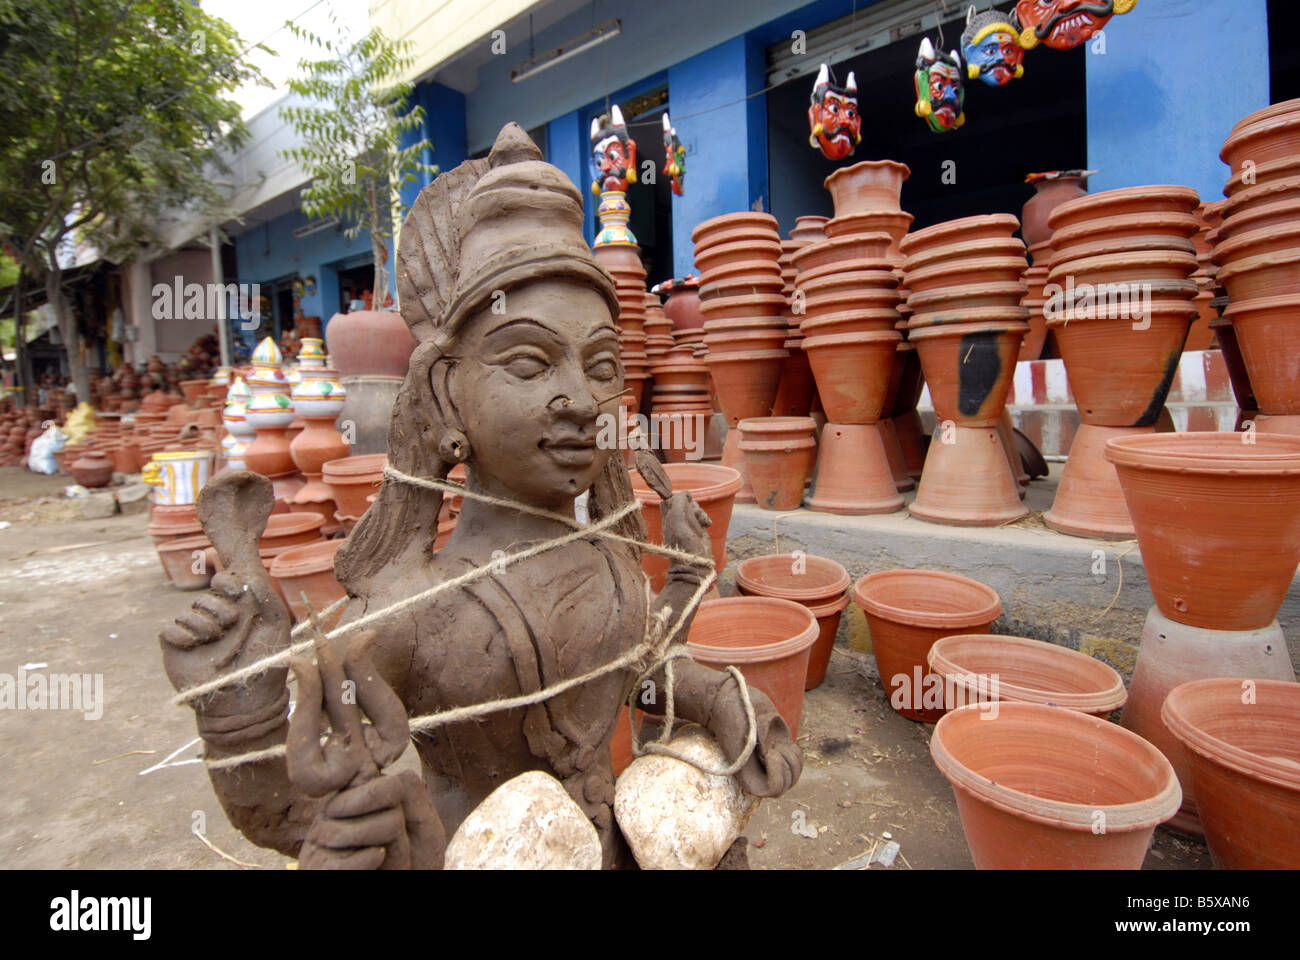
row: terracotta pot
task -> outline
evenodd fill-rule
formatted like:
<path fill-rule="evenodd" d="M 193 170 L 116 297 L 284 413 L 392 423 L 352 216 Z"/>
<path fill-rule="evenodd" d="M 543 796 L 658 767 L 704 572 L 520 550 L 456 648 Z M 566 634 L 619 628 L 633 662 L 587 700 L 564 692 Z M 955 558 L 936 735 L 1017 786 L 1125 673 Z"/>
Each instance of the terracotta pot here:
<path fill-rule="evenodd" d="M 1213 261 L 1222 266 L 1251 257 L 1282 253 L 1300 248 L 1300 225 L 1292 219 L 1281 224 L 1251 229 L 1228 238 L 1224 237 L 1221 232 L 1212 254 Z"/>
<path fill-rule="evenodd" d="M 1106 309 L 1109 316 L 1087 317 L 1088 311 L 1075 310 L 1073 315 L 1049 316 L 1046 324 L 1055 334 L 1082 422 L 1102 426 L 1153 426 L 1164 405 L 1183 351 L 1190 323 L 1197 318 L 1197 309 L 1190 301 L 1154 300 L 1150 304 L 1147 318 L 1133 318 L 1134 309 Z"/>
<path fill-rule="evenodd" d="M 285 599 L 295 620 L 304 621 L 311 611 L 319 616 L 326 608 L 347 594 L 337 580 L 334 571 L 334 556 L 345 541 L 337 540 L 319 540 L 285 550 L 272 560 L 269 572 Z M 340 609 L 326 616 L 318 618 L 318 623 L 323 631 L 328 632 L 336 626 L 344 611 Z M 302 599 L 305 592 L 306 602 Z"/>
<path fill-rule="evenodd" d="M 801 506 L 806 480 L 816 457 L 815 421 L 810 417 L 771 417 L 741 420 L 739 427 L 741 434 L 740 449 L 745 456 L 750 482 L 757 504 L 764 509 L 791 510 Z"/>
<path fill-rule="evenodd" d="M 878 332 L 893 332 L 901 318 L 897 310 L 892 307 L 875 307 L 855 310 L 851 310 L 805 317 L 799 326 L 800 332 L 807 337 Z"/>
<path fill-rule="evenodd" d="M 777 394 L 773 402 L 771 414 L 775 417 L 800 417 L 807 416 L 811 408 L 814 390 L 814 382 L 811 369 L 806 353 L 791 341 L 787 341 L 786 349 L 789 354 L 783 362 Z"/>
<path fill-rule="evenodd" d="M 700 311 L 705 318 L 706 322 L 718 320 L 735 320 L 749 318 L 759 318 L 771 320 L 780 316 L 786 305 L 786 298 L 780 293 L 730 296 L 701 301 Z"/>
<path fill-rule="evenodd" d="M 927 661 L 931 672 L 944 678 L 947 708 L 990 701 L 1039 703 L 1087 713 L 1104 719 L 1124 705 L 1127 695 L 1122 677 L 1113 668 L 1097 659 L 1064 646 L 1028 638 L 993 634 L 959 634 L 938 639 L 931 647 Z"/>
<path fill-rule="evenodd" d="M 832 286 L 846 286 L 851 283 L 860 288 L 897 289 L 898 279 L 894 271 L 893 260 L 877 258 L 873 259 L 847 259 L 822 264 L 800 272 L 795 279 L 795 286 L 807 294 L 813 282 L 825 278 L 833 278 L 840 282 Z"/>
<path fill-rule="evenodd" d="M 1020 281 L 1008 282 L 982 283 L 969 284 L 964 283 L 935 288 L 922 293 L 910 292 L 907 305 L 915 315 L 934 317 L 939 322 L 961 322 L 965 311 L 984 308 L 1013 308 L 1021 306 L 1028 292 L 1026 283 Z"/>
<path fill-rule="evenodd" d="M 872 423 L 881 417 L 888 386 L 890 371 L 902 337 L 896 330 L 867 333 L 851 333 L 809 337 L 802 341 L 802 348 L 807 354 L 824 411 L 831 422 L 842 424 Z"/>
<path fill-rule="evenodd" d="M 802 274 L 828 265 L 862 260 L 875 261 L 886 261 L 893 242 L 892 237 L 884 231 L 872 231 L 866 233 L 826 239 L 802 247 L 791 256 L 792 265 Z"/>
<path fill-rule="evenodd" d="M 1140 869 L 1156 826 L 1168 820 L 1177 809 L 1181 793 L 1171 765 L 1153 746 L 1130 732 L 1094 716 L 1035 703 L 1003 703 L 992 717 L 980 706 L 953 711 L 941 719 L 931 738 L 931 756 L 952 785 L 967 842 L 977 869 Z"/>
<path fill-rule="evenodd" d="M 717 357 L 726 354 L 783 350 L 790 330 L 782 323 L 779 327 L 770 325 L 744 332 L 729 332 L 704 336 L 704 342 L 710 355 Z"/>
<path fill-rule="evenodd" d="M 733 283 L 739 280 L 782 281 L 780 265 L 775 261 L 768 259 L 751 259 L 741 261 L 704 274 L 700 278 L 702 287 L 720 283 Z M 709 295 L 702 293 L 706 300 Z"/>
<path fill-rule="evenodd" d="M 1021 231 L 1026 243 L 1031 245 L 1051 240 L 1052 231 L 1048 224 L 1048 216 L 1057 206 L 1086 194 L 1085 178 L 1076 176 L 1064 176 L 1053 179 L 1036 180 L 1032 185 L 1036 191 L 1021 209 Z"/>
<path fill-rule="evenodd" d="M 341 377 L 381 376 L 404 377 L 416 342 L 399 313 L 394 311 L 359 310 L 333 316 L 326 325 L 326 337 L 330 354 Z"/>
<path fill-rule="evenodd" d="M 1115 465 L 1134 524 L 1149 583 L 1161 613 L 1182 623 L 1215 630 L 1248 630 L 1263 627 L 1275 618 L 1300 561 L 1300 438 L 1278 435 L 1258 435 L 1249 443 L 1236 433 L 1151 434 L 1109 440 L 1105 455 Z"/>
<path fill-rule="evenodd" d="M 911 516 L 929 522 L 962 526 L 1000 526 L 1028 515 L 1028 509 L 1021 503 L 1019 485 L 1012 473 L 997 426 L 974 427 L 958 425 L 946 428 L 941 425 L 929 446 L 915 499 L 907 506 Z"/>
<path fill-rule="evenodd" d="M 383 470 L 387 463 L 387 454 L 368 454 L 348 457 L 326 462 L 322 466 L 323 479 L 333 492 L 334 500 L 338 507 L 338 513 L 345 517 L 359 519 L 367 508 L 366 497 L 377 491 L 383 479 Z"/>
<path fill-rule="evenodd" d="M 157 552 L 169 579 L 176 588 L 183 590 L 195 590 L 206 589 L 218 567 L 216 551 L 205 535 L 191 535 L 166 540 L 156 545 Z"/>
<path fill-rule="evenodd" d="M 726 536 L 736 495 L 741 486 L 741 477 L 738 471 L 722 465 L 689 462 L 664 464 L 664 468 L 672 482 L 674 492 L 688 491 L 713 522 L 708 529 L 716 571 L 720 574 L 727 564 Z M 630 471 L 630 477 L 634 493 L 640 503 L 651 543 L 663 544 L 660 498 L 644 481 L 638 472 Z M 645 552 L 642 557 L 642 564 L 656 593 L 663 589 L 670 560 L 662 555 Z"/>
<path fill-rule="evenodd" d="M 896 512 L 903 507 L 903 498 L 898 494 L 881 437 L 874 424 L 840 424 L 829 422 L 822 429 L 819 442 L 817 466 L 809 506 L 814 511 L 839 514 L 860 515 Z"/>
<path fill-rule="evenodd" d="M 923 246 L 905 258 L 902 266 L 905 272 L 912 271 L 941 264 L 948 264 L 961 267 L 966 261 L 983 258 L 1026 257 L 1026 247 L 1020 239 L 1015 237 L 997 237 L 972 240 L 938 246 Z"/>
<path fill-rule="evenodd" d="M 1007 284 L 1019 284 L 1026 267 L 1024 256 L 1000 257 L 979 257 L 935 264 L 913 270 L 905 269 L 904 282 L 913 295 L 919 293 L 961 285 L 990 284 L 996 283 Z"/>
<path fill-rule="evenodd" d="M 909 233 L 900 243 L 900 251 L 906 258 L 934 247 L 945 247 L 987 240 L 998 240 L 1010 238 L 1021 224 L 1013 214 L 994 214 L 961 218 L 947 221 Z"/>
<path fill-rule="evenodd" d="M 775 217 L 770 214 L 752 211 L 745 211 L 718 216 L 701 222 L 692 230 L 691 239 L 694 244 L 705 242 L 713 235 L 726 230 L 743 228 L 774 232 L 778 230 L 778 223 Z"/>
<path fill-rule="evenodd" d="M 736 471 L 741 477 L 741 487 L 734 497 L 735 503 L 756 503 L 755 497 L 748 476 L 748 469 L 745 456 L 739 447 L 741 434 L 737 427 L 729 427 L 724 434 L 720 464 Z M 714 417 L 714 423 L 719 419 L 726 419 Z"/>
<path fill-rule="evenodd" d="M 271 514 L 259 542 L 259 550 L 276 550 L 309 543 L 319 538 L 323 519 L 315 514 L 291 513 Z"/>
<path fill-rule="evenodd" d="M 1300 246 L 1286 250 L 1240 258 L 1220 268 L 1215 279 L 1226 290 L 1232 302 L 1237 303 L 1249 300 L 1277 296 L 1295 297 L 1300 295 Z"/>
<path fill-rule="evenodd" d="M 1233 303 L 1223 313 L 1231 322 L 1234 339 L 1249 375 L 1249 384 L 1257 400 L 1258 409 L 1270 415 L 1300 415 L 1300 325 L 1300 304 L 1293 295 L 1259 298 Z"/>
<path fill-rule="evenodd" d="M 1231 869 L 1300 869 L 1300 837 L 1294 828 L 1300 821 L 1300 684 L 1264 679 L 1252 680 L 1248 699 L 1241 679 L 1215 678 L 1186 683 L 1174 689 L 1165 701 L 1160 715 L 1172 734 L 1183 744 L 1190 759 L 1200 818 L 1216 867 Z"/>
<path fill-rule="evenodd" d="M 824 186 L 831 194 L 836 218 L 876 212 L 899 212 L 902 183 L 911 175 L 907 165 L 888 160 L 862 162 L 838 169 L 824 180 Z"/>
<path fill-rule="evenodd" d="M 1257 204 L 1234 214 L 1208 235 L 1209 243 L 1218 248 L 1230 241 L 1261 231 L 1292 226 L 1300 217 L 1300 199 L 1287 197 L 1276 201 Z M 1216 256 L 1215 263 L 1225 262 Z"/>
<path fill-rule="evenodd" d="M 735 427 L 740 420 L 766 416 L 770 412 L 779 385 L 782 366 L 787 353 L 785 349 L 709 354 L 706 359 L 711 377 L 729 426 Z"/>
<path fill-rule="evenodd" d="M 832 602 L 846 592 L 851 582 L 848 574 L 842 565 L 830 559 L 806 554 L 774 554 L 747 558 L 737 565 L 735 575 L 736 590 L 745 595 L 768 596 L 796 601 L 810 607 L 823 605 Z"/>
<path fill-rule="evenodd" d="M 1059 266 L 1117 254 L 1160 253 L 1168 252 L 1198 257 L 1195 245 L 1189 238 L 1166 236 L 1127 236 L 1129 237 L 1093 239 L 1062 249 L 1057 248 L 1047 262 L 1049 271 Z"/>
<path fill-rule="evenodd" d="M 1028 329 L 1025 309 L 1014 307 L 1001 310 L 1001 319 L 966 323 L 947 323 L 913 327 L 916 318 L 909 322 L 908 342 L 915 346 L 929 387 L 936 415 L 942 421 L 951 420 L 961 426 L 996 426 L 1000 420 L 1010 388 L 1023 335 Z"/>
<path fill-rule="evenodd" d="M 747 684 L 767 694 L 789 727 L 793 738 L 798 736 L 810 651 L 818 636 L 818 623 L 808 608 L 789 600 L 764 597 L 732 597 L 701 602 L 690 628 L 688 646 L 692 658 L 697 662 L 720 669 L 733 665 L 739 668 Z"/>
<path fill-rule="evenodd" d="M 956 574 L 922 569 L 897 569 L 870 574 L 856 581 L 852 595 L 866 616 L 878 672 L 893 708 L 908 719 L 935 722 L 943 713 L 942 678 L 928 673 L 927 657 L 934 641 L 955 634 L 986 634 L 1003 609 L 999 595 L 986 585 Z"/>
<path fill-rule="evenodd" d="M 1248 184 L 1243 173 L 1234 174 L 1229 180 L 1224 190 L 1229 199 L 1223 201 L 1222 217 L 1224 221 L 1265 205 L 1300 197 L 1300 155 L 1255 168 L 1252 172 L 1252 181 Z"/>
<path fill-rule="evenodd" d="M 1049 214 L 1048 223 L 1053 232 L 1052 245 L 1056 247 L 1055 232 L 1088 221 L 1114 217 L 1126 217 L 1156 213 L 1171 213 L 1192 214 L 1200 204 L 1199 194 L 1189 187 L 1173 185 L 1154 185 L 1123 188 L 1086 195 L 1059 205 Z"/>
<path fill-rule="evenodd" d="M 1264 678 L 1293 682 L 1295 678 L 1286 641 L 1276 621 L 1261 629 L 1246 631 L 1208 630 L 1177 623 L 1150 607 L 1141 633 L 1139 650 L 1121 723 L 1156 746 L 1172 762 L 1183 789 L 1183 806 L 1169 826 L 1194 835 L 1202 834 L 1189 761 L 1180 742 L 1170 732 L 1161 719 L 1161 708 L 1170 690 L 1189 681 L 1213 677 Z"/>
<path fill-rule="evenodd" d="M 89 488 L 103 487 L 110 483 L 114 469 L 113 462 L 104 451 L 96 449 L 87 449 L 80 457 L 69 464 L 69 471 L 79 485 Z"/>
<path fill-rule="evenodd" d="M 1070 254 L 1087 245 L 1121 241 L 1126 239 L 1160 237 L 1168 239 L 1189 239 L 1198 233 L 1199 224 L 1195 215 L 1189 212 L 1138 211 L 1122 216 L 1109 216 L 1086 219 L 1056 230 L 1050 234 L 1050 249 L 1054 255 Z M 1048 265 L 1050 258 L 1036 258 L 1035 264 Z"/>
<path fill-rule="evenodd" d="M 767 259 L 775 263 L 781 254 L 780 243 L 775 239 L 747 239 L 734 242 L 721 244 L 703 250 L 697 249 L 695 253 L 696 266 L 703 274 L 754 259 Z"/>
<path fill-rule="evenodd" d="M 1243 169 L 1246 161 L 1259 165 L 1300 155 L 1300 113 L 1289 111 L 1265 117 L 1235 128 L 1223 145 L 1219 157 L 1235 172 Z"/>
<path fill-rule="evenodd" d="M 700 310 L 700 301 L 698 285 L 675 285 L 671 290 L 663 307 L 664 314 L 672 321 L 673 330 L 687 330 L 701 328 L 706 320 Z"/>
<path fill-rule="evenodd" d="M 1043 516 L 1044 522 L 1053 529 L 1068 535 L 1101 539 L 1127 539 L 1133 537 L 1135 530 L 1114 465 L 1105 456 L 1106 443 L 1113 438 L 1155 433 L 1155 426 L 1131 427 L 1113 427 L 1082 423 L 1075 433 L 1052 506 Z"/>
<path fill-rule="evenodd" d="M 1086 284 L 1129 284 L 1173 280 L 1183 280 L 1191 276 L 1197 267 L 1195 255 L 1187 251 L 1157 250 L 1110 254 L 1059 261 L 1054 256 L 1048 278 L 1049 284 L 1069 285 L 1071 278 L 1076 287 Z"/>

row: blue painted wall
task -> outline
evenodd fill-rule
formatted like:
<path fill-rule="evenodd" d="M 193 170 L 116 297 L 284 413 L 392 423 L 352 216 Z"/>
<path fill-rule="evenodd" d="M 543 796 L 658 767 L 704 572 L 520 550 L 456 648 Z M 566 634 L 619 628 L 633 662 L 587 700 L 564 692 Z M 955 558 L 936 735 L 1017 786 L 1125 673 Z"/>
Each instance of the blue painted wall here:
<path fill-rule="evenodd" d="M 417 141 L 421 136 L 429 139 L 433 147 L 425 151 L 424 162 L 438 165 L 442 171 L 451 170 L 469 156 L 466 141 L 466 99 L 464 94 L 438 83 L 423 82 L 416 85 L 412 99 L 424 109 L 425 117 L 422 129 L 418 135 L 411 135 L 403 139 L 404 146 Z M 422 188 L 433 180 L 428 177 L 402 190 L 403 201 L 408 209 Z"/>
<path fill-rule="evenodd" d="M 1105 32 L 1105 53 L 1087 53 L 1088 165 L 1100 172 L 1089 181 L 1090 192 L 1134 185 L 1169 183 L 1191 186 L 1207 201 L 1222 199 L 1222 188 L 1230 172 L 1217 155 L 1233 124 L 1246 114 L 1269 104 L 1267 0 L 1144 0 L 1131 12 L 1111 19 Z"/>

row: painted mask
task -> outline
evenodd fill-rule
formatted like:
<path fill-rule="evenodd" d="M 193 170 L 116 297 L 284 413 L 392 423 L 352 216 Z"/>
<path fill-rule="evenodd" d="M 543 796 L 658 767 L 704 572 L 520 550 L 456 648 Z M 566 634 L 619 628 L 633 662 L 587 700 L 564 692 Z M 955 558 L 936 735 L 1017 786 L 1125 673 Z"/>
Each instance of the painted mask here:
<path fill-rule="evenodd" d="M 827 65 L 822 63 L 814 85 L 808 112 L 810 131 L 810 146 L 819 149 L 825 157 L 831 160 L 840 160 L 850 156 L 861 139 L 861 117 L 858 111 L 857 90 L 854 74 L 849 72 L 846 85 L 841 87 L 833 82 Z"/>
<path fill-rule="evenodd" d="M 1058 50 L 1071 49 L 1088 40 L 1106 25 L 1112 15 L 1128 13 L 1136 6 L 1138 0 L 1018 0 L 1015 11 L 1022 28 L 1020 43 L 1026 49 L 1031 49 L 1041 43 Z"/>
<path fill-rule="evenodd" d="M 686 152 L 679 140 L 669 118 L 669 114 L 665 112 L 662 116 L 663 136 L 666 157 L 665 161 L 664 172 L 671 180 L 671 188 L 674 194 L 679 196 L 683 195 L 683 189 L 685 170 L 685 160 Z"/>
<path fill-rule="evenodd" d="M 1020 42 L 1020 31 L 1012 15 L 1008 16 L 995 11 L 973 14 L 973 6 L 961 38 L 962 53 L 967 67 L 967 79 L 979 79 L 991 86 L 1001 86 L 1023 75 L 1024 50 Z"/>
<path fill-rule="evenodd" d="M 590 134 L 592 149 L 593 193 L 597 195 L 606 191 L 625 192 L 629 184 L 636 182 L 636 143 L 630 137 L 620 109 L 614 104 L 611 114 L 592 119 Z"/>
<path fill-rule="evenodd" d="M 960 61 L 956 51 L 945 53 L 936 51 L 928 37 L 920 44 L 914 77 L 914 84 L 917 100 L 915 107 L 916 114 L 923 118 L 933 132 L 944 132 L 956 129 L 964 124 L 964 89 Z"/>

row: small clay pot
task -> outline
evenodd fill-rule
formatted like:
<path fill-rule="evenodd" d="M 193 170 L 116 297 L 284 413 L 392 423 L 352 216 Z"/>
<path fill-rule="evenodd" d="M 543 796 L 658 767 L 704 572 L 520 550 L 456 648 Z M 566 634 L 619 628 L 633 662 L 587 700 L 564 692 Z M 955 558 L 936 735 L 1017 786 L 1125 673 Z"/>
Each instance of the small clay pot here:
<path fill-rule="evenodd" d="M 697 250 L 695 254 L 696 267 L 703 273 L 723 269 L 730 265 L 737 264 L 755 259 L 768 259 L 775 264 L 781 253 L 779 240 L 747 239 L 736 242 L 725 243 L 703 250 Z"/>
<path fill-rule="evenodd" d="M 102 449 L 87 449 L 80 457 L 69 464 L 69 471 L 79 485 L 89 488 L 103 487 L 110 483 L 114 469 L 114 463 Z"/>
<path fill-rule="evenodd" d="M 337 540 L 319 540 L 290 548 L 280 553 L 272 560 L 269 572 L 285 599 L 295 620 L 304 621 L 310 612 L 317 614 L 320 628 L 327 632 L 336 626 L 343 613 L 343 607 L 325 617 L 318 617 L 329 606 L 346 595 L 346 591 L 338 582 L 334 573 L 335 554 L 345 541 Z"/>
<path fill-rule="evenodd" d="M 1289 197 L 1271 202 L 1260 203 L 1236 213 L 1207 235 L 1208 243 L 1211 247 L 1222 245 L 1228 241 L 1259 230 L 1292 225 L 1300 218 L 1300 198 Z M 1224 262 L 1217 259 L 1214 262 Z"/>
<path fill-rule="evenodd" d="M 741 490 L 742 480 L 740 472 L 724 465 L 688 462 L 664 464 L 664 469 L 672 482 L 674 492 L 688 491 L 710 518 L 711 524 L 708 528 L 716 571 L 720 574 L 727 564 L 726 536 L 736 495 Z M 660 498 L 634 469 L 630 474 L 633 491 L 641 505 L 650 543 L 663 544 Z M 642 557 L 642 565 L 656 593 L 663 589 L 670 561 L 666 556 L 645 551 Z"/>
<path fill-rule="evenodd" d="M 1048 273 L 1044 278 L 1045 282 L 1050 279 L 1050 270 L 1060 265 L 1116 254 L 1151 253 L 1169 252 L 1197 256 L 1196 246 L 1190 239 L 1159 235 L 1137 235 L 1115 238 L 1095 239 L 1073 245 L 1065 249 L 1057 249 L 1047 261 Z"/>
<path fill-rule="evenodd" d="M 1053 247 L 1055 248 L 1055 232 L 1088 221 L 1117 217 L 1121 218 L 1157 213 L 1178 213 L 1189 215 L 1200 205 L 1199 195 L 1189 187 L 1174 185 L 1155 185 L 1123 188 L 1086 195 L 1057 206 L 1048 217 L 1048 224 L 1053 232 Z"/>
<path fill-rule="evenodd" d="M 994 426 L 954 426 L 941 428 L 931 440 L 915 498 L 908 506 L 910 515 L 927 522 L 963 526 L 1000 526 L 1028 515 L 1028 511 L 1021 501 L 1019 484 L 1011 469 L 998 428 Z"/>
<path fill-rule="evenodd" d="M 988 240 L 1002 240 L 1010 237 L 1020 227 L 1020 221 L 1012 214 L 994 214 L 968 217 L 946 221 L 909 233 L 900 243 L 900 251 L 906 257 L 916 255 L 927 249 Z"/>
<path fill-rule="evenodd" d="M 780 293 L 759 294 L 730 296 L 701 301 L 700 310 L 706 322 L 717 320 L 735 320 L 751 318 L 771 319 L 780 316 L 786 305 L 786 298 Z"/>
<path fill-rule="evenodd" d="M 717 599 L 701 603 L 690 628 L 688 646 L 691 656 L 696 662 L 722 669 L 733 665 L 739 668 L 747 684 L 767 694 L 790 729 L 791 737 L 798 737 L 810 652 L 819 635 L 817 620 L 807 608 L 790 600 L 749 596 Z"/>
<path fill-rule="evenodd" d="M 874 424 L 838 424 L 831 422 L 823 427 L 819 438 L 818 459 L 809 507 L 814 511 L 851 515 L 864 515 L 896 512 L 904 506 L 903 498 L 898 494 L 880 433 Z"/>
<path fill-rule="evenodd" d="M 940 720 L 931 737 L 931 755 L 936 765 L 952 785 L 967 842 L 977 869 L 1140 869 L 1155 828 L 1177 812 L 1181 793 L 1172 767 L 1159 751 L 1136 735 L 1097 717 L 1038 703 L 999 703 L 996 716 L 980 705 L 952 711 Z"/>
<path fill-rule="evenodd" d="M 1026 262 L 1024 256 L 998 257 L 978 257 L 934 264 L 913 270 L 905 270 L 904 283 L 913 294 L 960 285 L 1003 283 L 1019 283 L 1026 268 Z"/>
<path fill-rule="evenodd" d="M 810 417 L 770 417 L 742 420 L 738 426 L 741 433 L 740 449 L 745 456 L 751 486 L 757 504 L 765 510 L 790 510 L 801 506 L 807 477 L 815 461 L 816 449 L 816 422 Z"/>
<path fill-rule="evenodd" d="M 367 508 L 366 498 L 372 493 L 377 491 L 383 479 L 383 471 L 387 463 L 387 454 L 369 454 L 346 457 L 326 462 L 322 466 L 322 478 L 333 492 L 339 515 L 358 520 Z"/>
<path fill-rule="evenodd" d="M 767 596 L 793 600 L 810 607 L 823 605 L 836 599 L 847 591 L 851 581 L 849 575 L 842 565 L 830 559 L 808 554 L 774 554 L 748 558 L 737 565 L 735 573 L 736 590 L 745 595 Z"/>
<path fill-rule="evenodd" d="M 991 701 L 1039 703 L 1078 711 L 1105 719 L 1124 704 L 1127 696 L 1122 676 L 1108 665 L 1092 657 L 1060 645 L 1023 637 L 988 634 L 960 634 L 941 638 L 933 644 L 927 657 L 930 671 L 944 678 L 948 707 Z"/>
<path fill-rule="evenodd" d="M 971 240 L 939 246 L 927 246 L 920 248 L 905 258 L 901 268 L 907 272 L 944 263 L 959 266 L 971 259 L 1011 257 L 1024 258 L 1027 249 L 1022 241 L 1014 236 Z"/>
<path fill-rule="evenodd" d="M 165 571 L 174 586 L 185 591 L 206 589 L 218 567 L 216 551 L 205 535 L 192 535 L 166 540 L 157 544 L 156 548 Z"/>
<path fill-rule="evenodd" d="M 1169 280 L 1182 280 L 1190 276 L 1197 268 L 1195 254 L 1186 251 L 1159 250 L 1110 254 L 1059 261 L 1054 258 L 1055 265 L 1049 268 L 1048 283 L 1066 285 L 1072 277 L 1076 287 L 1085 284 L 1136 284 Z"/>
<path fill-rule="evenodd" d="M 1065 202 L 1086 194 L 1085 178 L 1077 176 L 1062 176 L 1057 178 L 1037 180 L 1032 184 L 1036 192 L 1023 206 L 1021 214 L 1021 231 L 1026 243 L 1032 245 L 1049 240 L 1052 232 L 1048 224 L 1048 217 L 1053 209 Z"/>
<path fill-rule="evenodd" d="M 1249 375 L 1249 383 L 1257 402 L 1257 408 L 1268 415 L 1300 415 L 1300 313 L 1295 296 L 1283 296 L 1257 298 L 1231 304 L 1222 314 L 1231 321 L 1236 344 Z"/>
<path fill-rule="evenodd" d="M 802 343 L 802 349 L 807 353 L 824 412 L 831 422 L 842 424 L 874 423 L 883 413 L 891 368 L 902 336 L 895 330 L 867 333 L 849 333 L 807 337 Z"/>
<path fill-rule="evenodd" d="M 766 416 L 770 413 L 780 380 L 781 371 L 787 352 L 784 348 L 719 354 L 710 353 L 705 359 L 718 397 L 729 426 L 735 427 L 740 420 Z"/>
<path fill-rule="evenodd" d="M 889 160 L 862 162 L 838 169 L 824 180 L 824 186 L 831 194 L 836 218 L 876 212 L 899 212 L 902 183 L 910 176 L 910 169 L 904 164 Z"/>
<path fill-rule="evenodd" d="M 325 521 L 323 517 L 315 513 L 277 513 L 269 517 L 264 531 L 258 542 L 259 551 L 279 551 L 291 547 L 309 543 L 320 538 L 320 530 Z"/>
<path fill-rule="evenodd" d="M 336 314 L 327 322 L 325 333 L 330 354 L 341 378 L 368 376 L 404 377 L 416 342 L 399 312 L 391 311 L 360 310 L 342 314 Z"/>
<path fill-rule="evenodd" d="M 1212 255 L 1214 262 L 1222 266 L 1251 257 L 1280 253 L 1300 249 L 1300 225 L 1292 220 L 1279 224 L 1251 229 L 1227 239 L 1220 237 L 1214 248 Z"/>
<path fill-rule="evenodd" d="M 821 314 L 814 317 L 806 316 L 799 325 L 800 332 L 807 337 L 823 336 L 835 334 L 845 334 L 894 331 L 901 318 L 899 313 L 891 307 L 875 307 Z"/>
<path fill-rule="evenodd" d="M 1229 869 L 1300 869 L 1300 837 L 1293 828 L 1300 820 L 1300 684 L 1263 679 L 1210 678 L 1183 684 L 1170 691 L 1160 714 L 1169 731 L 1181 742 L 1189 758 L 1200 820 L 1216 867 Z M 1249 683 L 1251 696 L 1244 695 L 1245 683 Z"/>
<path fill-rule="evenodd" d="M 821 264 L 800 272 L 796 277 L 795 286 L 807 292 L 814 281 L 826 278 L 836 278 L 842 284 L 853 283 L 862 287 L 897 288 L 898 282 L 891 260 L 881 258 L 844 260 Z"/>
<path fill-rule="evenodd" d="M 934 641 L 955 634 L 986 634 L 1003 609 L 997 591 L 967 577 L 939 571 L 899 569 L 870 574 L 856 581 L 852 595 L 866 616 L 879 675 L 894 709 L 909 719 L 933 722 L 943 715 L 941 677 L 928 674 L 927 656 Z M 939 704 L 927 703 L 925 692 L 934 690 L 938 683 Z"/>
<path fill-rule="evenodd" d="M 1165 433 L 1113 439 L 1106 444 L 1106 456 L 1116 467 L 1134 525 L 1150 587 L 1161 613 L 1181 623 L 1216 630 L 1249 630 L 1263 627 L 1275 618 L 1300 562 L 1300 438 L 1281 435 L 1259 435 L 1244 443 L 1244 435 L 1225 433 Z"/>
<path fill-rule="evenodd" d="M 1014 308 L 1021 305 L 1028 293 L 1028 287 L 1023 281 L 1008 282 L 957 284 L 934 288 L 922 293 L 911 292 L 908 297 L 907 305 L 915 315 L 943 315 L 947 322 L 959 321 L 963 312 L 969 309 L 990 307 L 1003 308 Z"/>
<path fill-rule="evenodd" d="M 825 226 L 830 218 L 818 215 L 804 215 L 796 218 L 795 227 L 789 232 L 790 242 L 800 246 L 817 241 L 825 237 Z"/>
<path fill-rule="evenodd" d="M 865 233 L 825 239 L 802 247 L 791 256 L 792 265 L 801 273 L 820 267 L 832 264 L 862 260 L 882 261 L 887 259 L 893 242 L 892 237 L 884 231 L 873 231 Z"/>

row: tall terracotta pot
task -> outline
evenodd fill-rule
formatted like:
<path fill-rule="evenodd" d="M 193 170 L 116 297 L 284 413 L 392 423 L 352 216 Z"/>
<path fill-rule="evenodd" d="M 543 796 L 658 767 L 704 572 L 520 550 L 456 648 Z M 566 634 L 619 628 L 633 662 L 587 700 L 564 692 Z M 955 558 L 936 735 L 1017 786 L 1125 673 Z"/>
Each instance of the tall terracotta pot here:
<path fill-rule="evenodd" d="M 333 316 L 325 327 L 330 356 L 349 395 L 338 420 L 354 426 L 351 452 L 356 455 L 382 453 L 387 450 L 387 434 L 392 408 L 416 343 L 398 311 L 361 310 Z"/>
<path fill-rule="evenodd" d="M 1052 229 L 1048 226 L 1048 216 L 1058 205 L 1086 194 L 1085 176 L 1062 176 L 1054 179 L 1042 179 L 1033 183 L 1035 192 L 1022 208 L 1021 219 L 1021 231 L 1025 242 L 1029 247 L 1051 240 Z"/>

